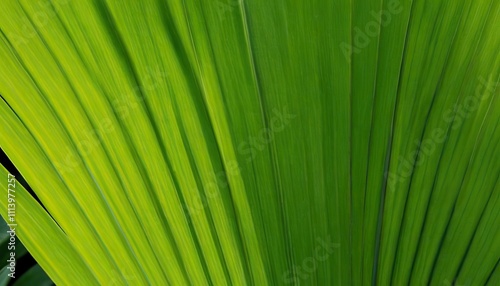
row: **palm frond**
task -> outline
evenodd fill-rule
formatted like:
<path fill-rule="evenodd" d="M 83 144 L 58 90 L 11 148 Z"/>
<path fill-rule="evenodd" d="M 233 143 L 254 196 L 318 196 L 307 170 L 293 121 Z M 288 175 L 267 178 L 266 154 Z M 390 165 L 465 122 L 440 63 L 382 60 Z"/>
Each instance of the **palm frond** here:
<path fill-rule="evenodd" d="M 500 142 L 498 85 L 500 74 L 500 2 L 495 0 L 368 0 L 254 1 L 232 0 L 154 0 L 136 1 L 4 0 L 0 17 L 0 145 L 41 201 L 37 202 L 19 183 L 16 187 L 17 235 L 54 282 L 61 285 L 409 285 L 480 285 L 498 282 L 500 254 L 499 205 Z M 7 219 L 8 205 L 0 202 L 0 214 Z M 9 188 L 7 178 L 0 185 L 6 194 Z"/>

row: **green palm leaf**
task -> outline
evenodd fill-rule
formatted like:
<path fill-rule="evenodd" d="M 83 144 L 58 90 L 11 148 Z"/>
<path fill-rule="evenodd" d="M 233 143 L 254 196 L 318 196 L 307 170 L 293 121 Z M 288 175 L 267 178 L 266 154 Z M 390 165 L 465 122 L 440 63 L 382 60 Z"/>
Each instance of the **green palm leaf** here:
<path fill-rule="evenodd" d="M 5 0 L 0 19 L 0 123 L 2 127 L 0 145 L 38 197 L 41 204 L 19 184 L 15 186 L 17 235 L 54 282 L 61 285 L 428 285 L 496 285 L 500 273 L 499 195 L 500 149 L 498 80 L 500 75 L 500 2 L 495 0 L 369 0 L 253 1 L 231 0 L 156 0 L 134 1 Z M 9 220 L 7 203 L 0 203 L 0 215 Z M 7 179 L 0 181 L 5 195 L 10 187 Z"/>

